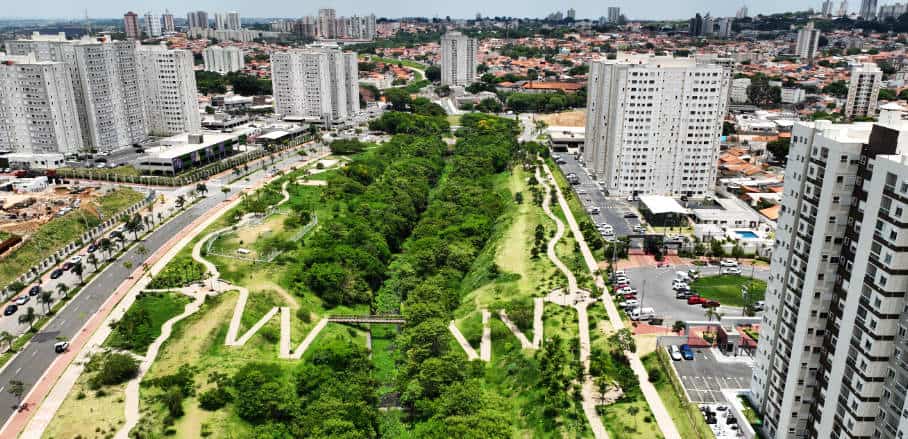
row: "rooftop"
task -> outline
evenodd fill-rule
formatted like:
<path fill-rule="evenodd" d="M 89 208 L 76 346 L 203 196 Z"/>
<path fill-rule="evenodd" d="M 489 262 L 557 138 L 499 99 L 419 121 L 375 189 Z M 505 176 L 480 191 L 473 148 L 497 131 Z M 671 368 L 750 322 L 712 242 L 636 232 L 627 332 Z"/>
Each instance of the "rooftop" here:
<path fill-rule="evenodd" d="M 641 202 L 654 214 L 674 213 L 685 214 L 689 211 L 683 207 L 673 198 L 667 196 L 653 195 L 643 195 L 639 197 Z"/>

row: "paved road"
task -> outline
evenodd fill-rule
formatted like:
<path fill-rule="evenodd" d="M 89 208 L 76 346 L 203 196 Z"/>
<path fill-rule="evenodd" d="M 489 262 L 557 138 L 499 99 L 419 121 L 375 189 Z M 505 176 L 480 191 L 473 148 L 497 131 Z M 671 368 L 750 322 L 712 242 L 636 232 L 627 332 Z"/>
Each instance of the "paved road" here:
<path fill-rule="evenodd" d="M 138 246 L 134 246 L 89 283 L 83 289 L 54 319 L 50 324 L 34 336 L 32 340 L 7 366 L 0 374 L 0 424 L 4 423 L 13 413 L 18 400 L 7 391 L 10 380 L 18 380 L 24 382 L 26 395 L 56 357 L 52 346 L 60 339 L 71 339 L 118 287 L 148 257 L 138 254 Z M 158 248 L 178 232 L 198 218 L 204 215 L 224 199 L 224 194 L 210 190 L 209 196 L 191 207 L 145 238 L 144 246 L 150 250 Z M 250 182 L 240 181 L 231 187 L 231 195 L 241 190 L 245 186 L 256 182 L 265 177 L 266 173 L 260 170 L 249 176 Z M 286 169 L 299 161 L 301 157 L 297 154 L 290 154 L 286 160 L 275 165 L 279 169 Z M 229 174 L 220 179 L 211 181 L 208 188 L 224 186 L 234 176 Z M 133 269 L 127 269 L 123 265 L 123 261 L 132 261 Z"/>
<path fill-rule="evenodd" d="M 670 325 L 675 321 L 699 321 L 706 320 L 705 309 L 698 305 L 688 305 L 686 300 L 675 298 L 675 292 L 670 288 L 676 271 L 686 271 L 691 268 L 696 268 L 704 275 L 712 275 L 719 274 L 719 267 L 695 267 L 690 264 L 660 268 L 648 267 L 630 269 L 626 270 L 632 286 L 638 290 L 638 298 L 642 297 L 643 307 L 652 307 L 658 315 L 665 316 L 665 325 Z M 769 269 L 756 269 L 752 271 L 750 266 L 742 266 L 742 274 L 749 277 L 753 271 L 754 278 L 766 281 L 769 274 Z M 743 308 L 720 306 L 718 311 L 726 316 L 743 316 Z"/>
<path fill-rule="evenodd" d="M 612 197 L 606 197 L 599 185 L 595 182 L 572 154 L 566 153 L 554 153 L 560 158 L 567 162 L 559 165 L 565 175 L 572 173 L 577 175 L 580 183 L 573 186 L 585 209 L 595 206 L 600 208 L 600 214 L 591 216 L 595 223 L 606 223 L 612 225 L 617 237 L 626 236 L 632 234 L 633 227 L 640 223 L 637 219 L 624 218 L 624 214 L 630 210 L 628 203 L 623 199 Z"/>

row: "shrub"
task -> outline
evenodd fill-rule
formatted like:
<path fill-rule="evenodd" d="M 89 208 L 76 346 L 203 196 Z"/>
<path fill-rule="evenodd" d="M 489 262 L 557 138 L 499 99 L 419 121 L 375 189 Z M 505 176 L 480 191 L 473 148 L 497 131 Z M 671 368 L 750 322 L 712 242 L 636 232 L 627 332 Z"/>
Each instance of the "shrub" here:
<path fill-rule="evenodd" d="M 95 390 L 105 385 L 113 385 L 125 382 L 137 376 L 139 369 L 139 361 L 131 355 L 123 353 L 109 353 L 104 355 L 100 361 L 97 373 L 88 382 Z"/>
<path fill-rule="evenodd" d="M 202 280 L 205 273 L 205 269 L 203 265 L 191 259 L 190 256 L 183 255 L 176 258 L 166 265 L 164 269 L 158 273 L 148 285 L 148 289 L 156 289 L 179 288 L 198 281 Z"/>
<path fill-rule="evenodd" d="M 182 405 L 183 397 L 184 397 L 183 393 L 179 387 L 170 387 L 163 396 L 163 401 L 168 410 L 169 415 L 174 418 L 178 418 L 183 416 L 184 412 Z"/>
<path fill-rule="evenodd" d="M 650 382 L 655 383 L 660 382 L 662 379 L 662 374 L 660 370 L 656 369 L 653 369 L 648 371 L 649 379 Z"/>
<path fill-rule="evenodd" d="M 219 386 L 210 390 L 203 392 L 199 397 L 199 405 L 202 409 L 210 411 L 215 411 L 225 406 L 231 399 L 231 394 Z"/>

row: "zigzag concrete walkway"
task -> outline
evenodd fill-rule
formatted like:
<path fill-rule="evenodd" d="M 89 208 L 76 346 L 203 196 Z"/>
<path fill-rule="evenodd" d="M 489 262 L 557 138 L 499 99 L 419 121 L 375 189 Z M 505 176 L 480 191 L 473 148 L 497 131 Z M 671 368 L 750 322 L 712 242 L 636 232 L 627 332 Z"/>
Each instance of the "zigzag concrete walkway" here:
<path fill-rule="evenodd" d="M 543 167 L 546 173 L 547 179 L 555 189 L 559 204 L 578 244 L 588 269 L 594 277 L 597 288 L 603 291 L 602 300 L 613 330 L 623 329 L 625 326 L 619 314 L 612 298 L 608 293 L 604 279 L 598 273 L 598 265 L 587 244 L 564 196 L 556 182 L 549 167 L 544 163 Z M 636 353 L 626 351 L 625 354 L 629 359 L 631 367 L 637 376 L 643 394 L 650 408 L 663 435 L 667 439 L 680 439 L 681 437 L 671 417 L 653 385 L 650 381 L 645 368 Z M 589 417 L 590 412 L 595 413 L 595 408 L 592 398 L 594 392 L 592 380 L 587 379 L 583 386 L 584 408 Z M 582 318 L 581 332 L 588 327 L 585 321 L 585 306 Z M 581 334 L 581 348 L 583 343 L 583 339 Z M 592 403 L 592 407 L 588 408 L 588 403 Z"/>

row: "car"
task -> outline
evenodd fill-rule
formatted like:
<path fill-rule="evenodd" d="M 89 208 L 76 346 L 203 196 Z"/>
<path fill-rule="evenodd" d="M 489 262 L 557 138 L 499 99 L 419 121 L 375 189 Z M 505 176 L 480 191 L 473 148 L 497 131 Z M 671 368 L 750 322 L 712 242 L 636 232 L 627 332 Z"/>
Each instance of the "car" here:
<path fill-rule="evenodd" d="M 4 308 L 4 314 L 5 316 L 9 316 L 17 312 L 18 308 L 18 306 L 14 304 L 10 304 Z"/>
<path fill-rule="evenodd" d="M 701 302 L 701 306 L 704 308 L 716 308 L 720 306 L 720 302 L 713 300 L 705 300 Z"/>
<path fill-rule="evenodd" d="M 80 263 L 82 261 L 82 257 L 79 255 L 75 255 L 77 256 L 73 256 L 70 260 L 71 263 L 76 264 Z"/>
<path fill-rule="evenodd" d="M 25 304 L 29 302 L 30 298 L 28 295 L 23 295 L 18 297 L 14 300 L 15 305 L 20 305 L 20 306 Z"/>
<path fill-rule="evenodd" d="M 763 311 L 765 308 L 765 302 L 763 301 L 758 301 L 754 303 L 753 302 L 752 307 L 754 311 Z"/>
<path fill-rule="evenodd" d="M 695 269 L 689 269 L 688 272 L 688 276 L 689 278 L 694 280 L 699 278 L 700 277 L 700 273 L 699 270 Z"/>
<path fill-rule="evenodd" d="M 629 300 L 625 300 L 621 302 L 619 302 L 619 307 L 626 309 L 633 308 L 639 306 L 640 304 L 639 300 L 633 299 Z"/>
<path fill-rule="evenodd" d="M 636 199 L 633 195 L 629 195 L 626 199 L 626 201 L 631 202 L 636 201 Z"/>
<path fill-rule="evenodd" d="M 669 353 L 672 360 L 677 361 L 681 361 L 683 357 L 682 357 L 680 349 L 677 345 L 670 345 L 669 348 Z"/>
<path fill-rule="evenodd" d="M 680 350 L 682 357 L 686 360 L 692 360 L 694 359 L 694 355 L 693 351 L 688 344 L 683 344 L 680 346 Z"/>
<path fill-rule="evenodd" d="M 635 321 L 640 320 L 651 320 L 656 317 L 654 309 L 650 307 L 638 307 L 640 306 L 629 309 L 628 316 L 630 319 Z"/>
<path fill-rule="evenodd" d="M 697 305 L 702 303 L 707 299 L 705 299 L 698 295 L 692 295 L 687 298 L 687 304 L 690 305 Z"/>
<path fill-rule="evenodd" d="M 582 189 L 578 189 L 576 194 L 583 195 L 587 194 L 587 191 Z"/>
<path fill-rule="evenodd" d="M 682 281 L 676 281 L 678 280 L 672 282 L 672 290 L 676 291 L 684 289 L 689 289 L 689 285 L 686 283 Z"/>
<path fill-rule="evenodd" d="M 725 259 L 720 261 L 719 265 L 721 266 L 719 267 L 738 267 L 738 262 L 734 260 L 729 259 Z"/>
<path fill-rule="evenodd" d="M 632 293 L 626 293 L 621 295 L 621 297 L 625 300 L 632 300 L 637 299 L 636 294 Z"/>
<path fill-rule="evenodd" d="M 588 212 L 593 215 L 597 215 L 601 212 L 600 211 L 599 207 L 594 206 L 590 208 L 589 208 Z"/>
<path fill-rule="evenodd" d="M 40 285 L 35 285 L 30 288 L 28 292 L 29 296 L 35 296 L 41 293 L 42 289 Z"/>
<path fill-rule="evenodd" d="M 722 274 L 735 275 L 741 275 L 742 273 L 741 269 L 737 267 L 726 267 L 721 269 L 720 273 Z"/>
<path fill-rule="evenodd" d="M 69 343 L 65 341 L 61 341 L 54 344 L 54 351 L 57 353 L 63 353 L 67 351 L 69 347 Z"/>
<path fill-rule="evenodd" d="M 68 271 L 72 269 L 72 268 L 75 264 L 71 262 L 68 261 L 61 266 L 61 267 L 63 270 L 64 271 Z"/>
<path fill-rule="evenodd" d="M 636 294 L 637 290 L 633 288 L 628 286 L 629 287 L 624 287 L 618 290 L 619 295 L 620 294 Z"/>
<path fill-rule="evenodd" d="M 50 277 L 52 279 L 56 279 L 60 277 L 61 277 L 64 272 L 62 269 L 56 269 L 52 271 Z"/>
<path fill-rule="evenodd" d="M 625 282 L 619 282 L 614 285 L 614 287 L 616 290 L 630 286 L 630 284 Z"/>
<path fill-rule="evenodd" d="M 689 290 L 677 290 L 674 296 L 678 299 L 686 299 L 692 295 L 694 294 Z"/>
<path fill-rule="evenodd" d="M 98 247 L 96 244 L 92 243 L 87 247 L 87 251 L 88 253 L 92 253 L 96 251 Z"/>
<path fill-rule="evenodd" d="M 645 227 L 641 226 L 635 226 L 633 229 L 635 233 L 641 234 L 645 234 L 647 230 L 646 229 Z"/>
<path fill-rule="evenodd" d="M 636 213 L 632 212 L 627 212 L 622 216 L 625 218 L 638 218 L 638 216 Z"/>

